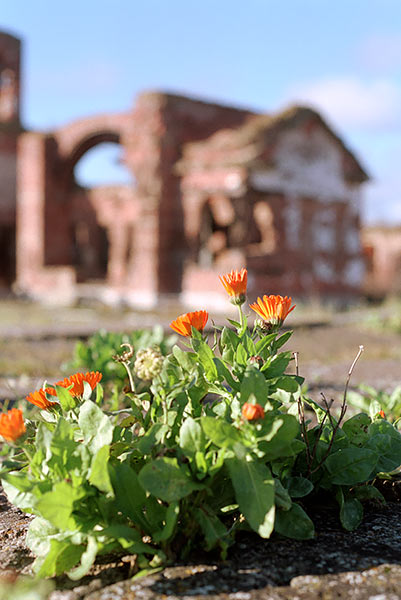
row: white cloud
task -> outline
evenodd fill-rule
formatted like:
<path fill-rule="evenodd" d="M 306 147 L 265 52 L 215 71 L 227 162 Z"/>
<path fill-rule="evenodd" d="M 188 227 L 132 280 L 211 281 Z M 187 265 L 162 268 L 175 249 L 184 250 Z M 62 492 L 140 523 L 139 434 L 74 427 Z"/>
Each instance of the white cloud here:
<path fill-rule="evenodd" d="M 387 79 L 377 79 L 373 81 L 367 82 L 351 77 L 343 77 L 341 78 L 328 78 L 308 84 L 298 86 L 288 91 L 288 97 L 293 102 L 310 104 L 315 107 L 342 129 L 346 128 L 353 129 L 361 129 L 365 131 L 381 131 L 401 127 L 401 87 L 391 80 Z"/>

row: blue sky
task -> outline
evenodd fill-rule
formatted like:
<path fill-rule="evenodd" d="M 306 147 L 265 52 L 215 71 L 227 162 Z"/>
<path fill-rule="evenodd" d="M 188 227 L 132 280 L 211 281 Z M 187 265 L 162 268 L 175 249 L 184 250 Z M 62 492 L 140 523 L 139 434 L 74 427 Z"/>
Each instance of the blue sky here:
<path fill-rule="evenodd" d="M 316 106 L 359 158 L 374 180 L 366 187 L 364 217 L 367 222 L 382 220 L 392 223 L 401 222 L 401 0 L 187 0 L 71 0 L 64 2 L 45 0 L 1 0 L 0 28 L 23 38 L 23 121 L 27 127 L 45 130 L 91 114 L 129 109 L 138 93 L 146 89 L 168 90 L 267 112 L 280 110 L 289 103 L 301 102 Z M 96 170 L 114 179 L 119 176 L 113 164 L 116 155 L 105 149 L 95 162 L 90 156 L 80 165 L 83 177 L 91 178 Z"/>

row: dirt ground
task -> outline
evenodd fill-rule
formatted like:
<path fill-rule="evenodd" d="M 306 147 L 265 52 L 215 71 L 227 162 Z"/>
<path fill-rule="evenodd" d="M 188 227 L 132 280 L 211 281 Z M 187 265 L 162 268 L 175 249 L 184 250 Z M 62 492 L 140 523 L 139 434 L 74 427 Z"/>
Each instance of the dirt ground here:
<path fill-rule="evenodd" d="M 110 600 L 117 598 L 124 600 L 160 598 L 239 600 L 296 598 L 300 599 L 373 598 L 380 600 L 401 598 L 401 490 L 398 481 L 394 488 L 385 490 L 389 502 L 384 506 L 377 504 L 367 505 L 364 521 L 356 532 L 349 533 L 340 528 L 337 515 L 321 507 L 312 514 L 318 535 L 312 540 L 299 542 L 276 537 L 266 541 L 249 534 L 243 535 L 231 549 L 226 562 L 216 561 L 204 554 L 201 548 L 193 562 L 171 566 L 159 574 L 136 581 L 130 579 L 129 561 L 113 558 L 98 564 L 88 577 L 74 584 L 65 578 L 57 579 L 57 589 L 49 595 L 49 600 Z M 31 391 L 40 387 L 45 379 L 51 381 L 64 375 L 61 366 L 71 359 L 76 339 L 83 339 L 101 325 L 108 330 L 129 331 L 139 326 L 148 327 L 159 321 L 168 329 L 168 323 L 177 313 L 170 316 L 167 311 L 159 315 L 105 310 L 100 313 L 91 309 L 40 309 L 18 304 L 14 305 L 0 303 L 0 400 L 18 400 Z M 299 352 L 300 374 L 305 377 L 311 395 L 318 398 L 323 391 L 328 398 L 341 398 L 349 368 L 360 346 L 365 348 L 352 376 L 352 387 L 365 383 L 389 392 L 401 383 L 401 334 L 368 328 L 361 312 L 329 313 L 311 312 L 293 320 L 294 334 L 286 349 Z M 16 571 L 29 572 L 32 558 L 24 544 L 24 535 L 30 519 L 18 510 L 10 506 L 5 497 L 0 495 L 0 577 Z"/>

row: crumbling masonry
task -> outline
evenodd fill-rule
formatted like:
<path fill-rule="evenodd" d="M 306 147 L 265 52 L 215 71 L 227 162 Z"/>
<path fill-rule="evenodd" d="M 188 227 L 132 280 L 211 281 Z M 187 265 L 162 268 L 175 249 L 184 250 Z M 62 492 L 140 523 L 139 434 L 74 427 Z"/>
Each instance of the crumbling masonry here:
<path fill-rule="evenodd" d="M 316 295 L 344 299 L 360 295 L 364 273 L 364 262 L 360 241 L 360 186 L 368 178 L 356 159 L 316 112 L 298 105 L 275 115 L 261 115 L 239 109 L 157 92 L 140 94 L 132 110 L 122 114 L 99 115 L 74 122 L 46 134 L 22 129 L 19 113 L 20 41 L 4 32 L 0 36 L 0 272 L 4 283 L 33 298 L 74 300 L 86 284 L 93 283 L 102 299 L 150 306 L 174 294 L 194 309 L 215 303 L 224 296 L 216 275 L 245 265 L 248 269 L 250 293 L 282 293 L 298 297 Z M 74 166 L 88 150 L 103 142 L 114 142 L 123 146 L 125 166 L 132 172 L 136 185 L 87 189 L 79 186 L 74 177 Z"/>

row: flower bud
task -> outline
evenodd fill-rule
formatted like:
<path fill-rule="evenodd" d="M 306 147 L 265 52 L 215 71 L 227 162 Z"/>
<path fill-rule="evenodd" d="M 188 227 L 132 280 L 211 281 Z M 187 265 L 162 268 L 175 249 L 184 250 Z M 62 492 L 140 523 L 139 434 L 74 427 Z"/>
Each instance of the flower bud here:
<path fill-rule="evenodd" d="M 264 363 L 263 358 L 259 355 L 254 355 L 249 358 L 249 363 L 257 365 L 260 368 Z"/>
<path fill-rule="evenodd" d="M 256 327 L 259 333 L 263 335 L 269 334 L 274 332 L 276 328 L 278 329 L 275 324 L 273 324 L 270 320 L 269 322 L 261 319 L 256 319 L 255 322 Z"/>
<path fill-rule="evenodd" d="M 261 405 L 259 404 L 244 403 L 242 410 L 242 417 L 247 420 L 251 421 L 264 418 L 265 413 Z"/>

